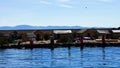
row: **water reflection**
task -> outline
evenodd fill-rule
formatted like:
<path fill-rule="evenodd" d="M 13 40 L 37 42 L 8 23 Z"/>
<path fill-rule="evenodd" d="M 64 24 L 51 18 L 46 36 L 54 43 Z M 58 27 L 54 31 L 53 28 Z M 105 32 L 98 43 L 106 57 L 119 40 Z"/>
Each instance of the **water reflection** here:
<path fill-rule="evenodd" d="M 83 68 L 83 47 L 81 50 L 81 58 L 80 56 L 81 60 L 81 65 Z"/>
<path fill-rule="evenodd" d="M 70 67 L 74 68 L 78 67 L 79 68 L 118 68 L 120 67 L 119 63 L 120 65 L 120 57 L 119 59 L 120 55 L 120 51 L 119 47 L 107 47 L 103 48 L 97 47 L 92 48 L 88 47 L 84 48 L 74 47 L 70 47 L 66 48 L 61 48 L 49 49 L 41 48 L 37 48 L 30 50 L 32 49 L 6 49 L 0 50 L 0 68 L 31 68 L 48 67 L 67 68 L 72 68 Z"/>
<path fill-rule="evenodd" d="M 105 60 L 105 47 L 103 47 L 102 50 L 103 56 L 103 60 Z"/>
<path fill-rule="evenodd" d="M 51 59 L 55 58 L 54 57 L 54 49 L 52 47 L 51 52 Z M 52 59 L 51 63 L 51 67 L 55 66 L 54 65 L 54 61 Z"/>

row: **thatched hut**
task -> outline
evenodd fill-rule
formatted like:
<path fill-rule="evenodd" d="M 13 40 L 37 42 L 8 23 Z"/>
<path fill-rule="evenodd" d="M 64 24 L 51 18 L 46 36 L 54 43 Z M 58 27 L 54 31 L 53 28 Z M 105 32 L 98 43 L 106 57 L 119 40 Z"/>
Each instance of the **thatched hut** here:
<path fill-rule="evenodd" d="M 31 40 L 36 37 L 34 33 L 33 32 L 29 33 L 31 32 L 27 33 L 27 36 L 28 40 Z"/>
<path fill-rule="evenodd" d="M 40 30 L 35 30 L 33 33 L 35 34 L 36 38 L 37 41 L 42 40 L 43 40 L 43 38 L 44 36 L 42 31 Z"/>
<path fill-rule="evenodd" d="M 70 30 L 53 30 L 54 38 L 60 41 L 61 43 L 61 41 L 64 42 L 68 42 L 66 41 L 72 39 L 72 31 Z"/>
<path fill-rule="evenodd" d="M 93 39 L 97 38 L 97 34 L 95 29 L 82 29 L 78 31 L 77 32 L 78 37 L 79 36 L 86 37 L 91 37 L 89 38 Z"/>
<path fill-rule="evenodd" d="M 3 45 L 8 43 L 8 41 L 6 37 L 6 35 L 5 37 L 3 33 L 0 33 L 0 47 L 3 46 Z"/>
<path fill-rule="evenodd" d="M 112 30 L 112 38 L 115 39 L 120 39 L 120 30 Z"/>
<path fill-rule="evenodd" d="M 97 30 L 98 34 L 98 39 L 102 39 L 103 35 L 105 38 L 105 39 L 109 39 L 110 38 L 110 34 L 109 30 Z"/>

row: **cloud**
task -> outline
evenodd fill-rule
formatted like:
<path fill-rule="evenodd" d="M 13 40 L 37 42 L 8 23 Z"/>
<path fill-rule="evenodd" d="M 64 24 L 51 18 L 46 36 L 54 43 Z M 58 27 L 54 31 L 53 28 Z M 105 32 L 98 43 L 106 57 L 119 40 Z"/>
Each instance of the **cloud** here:
<path fill-rule="evenodd" d="M 75 8 L 73 6 L 64 4 L 62 4 L 58 6 L 61 6 L 59 7 L 70 8 Z"/>
<path fill-rule="evenodd" d="M 60 2 L 68 2 L 72 0 L 70 0 L 57 0 Z"/>
<path fill-rule="evenodd" d="M 53 4 L 51 2 L 45 1 L 40 1 L 40 3 L 48 5 Z"/>
<path fill-rule="evenodd" d="M 68 5 L 68 3 L 72 0 L 58 0 L 54 1 L 56 0 L 51 1 L 45 0 L 41 0 L 40 3 L 43 4 L 48 5 L 52 5 L 65 8 L 74 8 L 72 5 L 74 4 Z"/>
<path fill-rule="evenodd" d="M 112 2 L 114 0 L 100 0 L 98 1 L 105 2 Z"/>

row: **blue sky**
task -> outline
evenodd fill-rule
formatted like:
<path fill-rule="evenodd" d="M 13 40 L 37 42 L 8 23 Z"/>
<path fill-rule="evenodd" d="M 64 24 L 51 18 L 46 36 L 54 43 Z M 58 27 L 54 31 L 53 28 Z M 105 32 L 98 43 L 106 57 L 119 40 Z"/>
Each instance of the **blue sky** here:
<path fill-rule="evenodd" d="M 77 26 L 94 27 L 120 27 L 120 0 L 0 0 L 0 26 L 8 26 L 25 25 L 43 26 L 50 26 L 48 25 L 59 26 Z"/>

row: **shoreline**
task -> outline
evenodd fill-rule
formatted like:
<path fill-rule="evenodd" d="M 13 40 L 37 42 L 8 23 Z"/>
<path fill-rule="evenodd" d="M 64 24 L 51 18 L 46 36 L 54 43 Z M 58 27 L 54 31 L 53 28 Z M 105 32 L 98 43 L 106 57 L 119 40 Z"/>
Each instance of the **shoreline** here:
<path fill-rule="evenodd" d="M 0 31 L 1 35 L 0 36 L 0 48 L 48 48 L 65 47 L 69 47 L 73 46 L 82 47 L 80 46 L 89 47 L 87 46 L 92 47 L 111 46 L 120 46 L 120 30 L 118 29 L 111 29 L 113 28 L 107 29 L 103 28 L 99 29 L 94 29 L 90 28 L 92 29 L 66 29 L 58 30 L 60 29 L 46 30 L 16 30 L 16 31 L 14 30 Z M 33 44 L 32 46 L 30 45 Z M 81 44 L 82 43 L 84 44 Z M 104 43 L 106 44 L 103 44 Z M 54 45 L 51 45 L 52 44 Z"/>
<path fill-rule="evenodd" d="M 120 43 L 103 43 L 105 44 L 101 43 L 85 43 L 81 44 L 32 44 L 34 45 L 26 44 L 16 45 L 6 46 L 2 46 L 0 47 L 1 49 L 14 48 L 31 48 L 29 49 L 34 48 L 51 48 L 49 49 L 53 48 L 66 47 L 120 47 Z"/>

